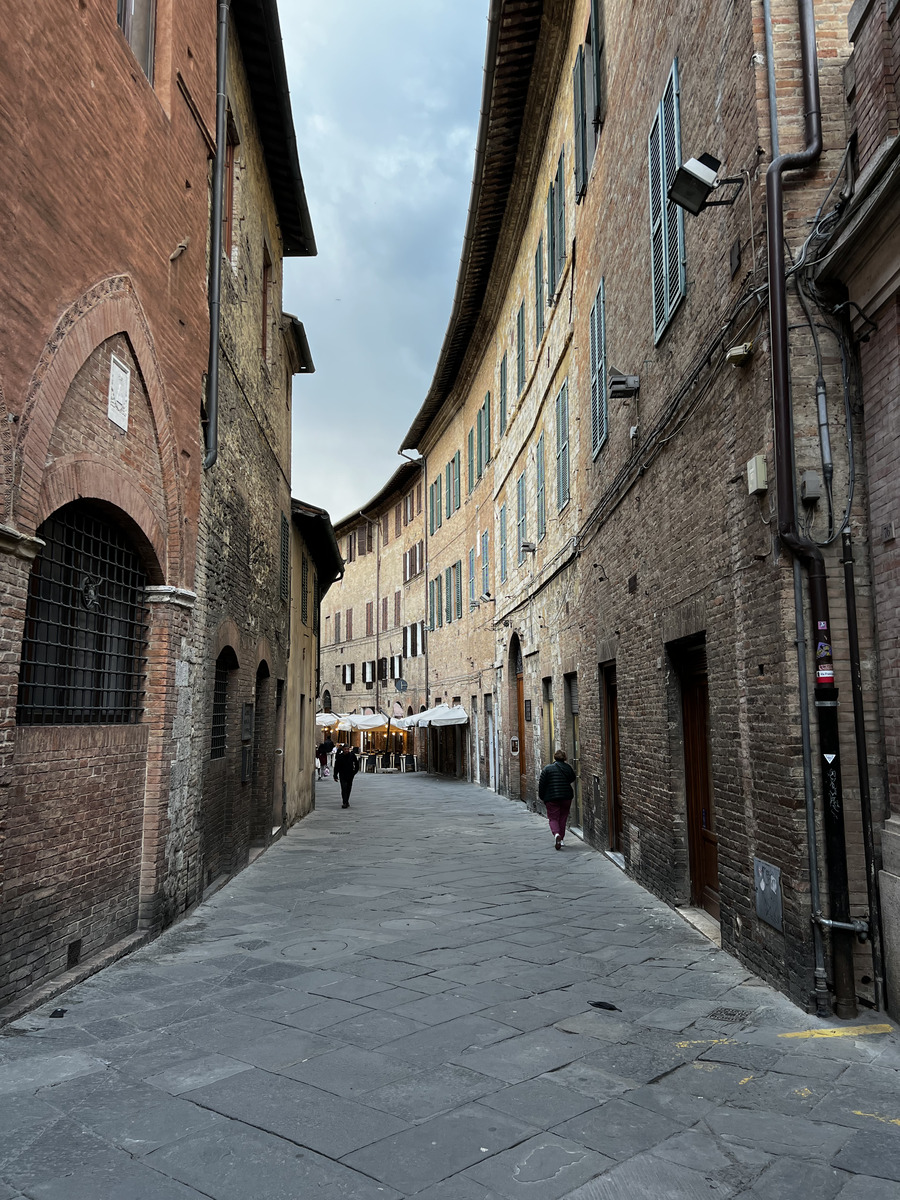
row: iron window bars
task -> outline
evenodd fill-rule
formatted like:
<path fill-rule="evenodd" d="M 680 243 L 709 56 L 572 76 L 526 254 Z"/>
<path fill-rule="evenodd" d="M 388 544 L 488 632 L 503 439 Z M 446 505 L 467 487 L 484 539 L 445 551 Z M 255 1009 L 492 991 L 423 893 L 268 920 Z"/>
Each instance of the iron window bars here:
<path fill-rule="evenodd" d="M 60 509 L 37 531 L 46 544 L 36 559 L 30 573 L 17 702 L 17 722 L 22 725 L 127 724 L 137 722 L 142 711 L 147 625 L 145 598 L 147 579 L 138 557 L 125 534 L 94 507 L 75 502 Z"/>

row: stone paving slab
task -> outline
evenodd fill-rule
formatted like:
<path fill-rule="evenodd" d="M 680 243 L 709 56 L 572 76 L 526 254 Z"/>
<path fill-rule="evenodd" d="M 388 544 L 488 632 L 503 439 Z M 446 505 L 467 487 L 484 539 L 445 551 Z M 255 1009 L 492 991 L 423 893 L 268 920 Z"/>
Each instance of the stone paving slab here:
<path fill-rule="evenodd" d="M 765 986 L 601 856 L 576 842 L 556 854 L 544 822 L 514 803 L 471 786 L 426 777 L 364 777 L 357 785 L 353 809 L 344 813 L 325 787 L 317 811 L 160 938 L 0 1032 L 0 1200 L 310 1200 L 494 1200 L 530 1196 L 545 1200 L 900 1200 L 900 1044 L 894 1032 L 867 1035 L 884 1017 L 862 1016 L 850 1036 L 784 1037 L 821 1030 L 822 1023 Z M 714 1016 L 718 1006 L 748 1010 L 749 1017 L 732 1024 Z"/>

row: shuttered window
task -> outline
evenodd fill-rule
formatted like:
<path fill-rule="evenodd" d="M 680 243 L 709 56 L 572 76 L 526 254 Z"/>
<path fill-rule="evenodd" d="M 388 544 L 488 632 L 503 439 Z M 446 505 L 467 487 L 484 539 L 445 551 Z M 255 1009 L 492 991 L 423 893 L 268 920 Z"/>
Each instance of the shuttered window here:
<path fill-rule="evenodd" d="M 476 415 L 476 478 L 479 479 L 483 476 L 484 462 L 483 410 L 479 409 Z"/>
<path fill-rule="evenodd" d="M 445 599 L 446 608 L 445 609 L 446 620 L 449 625 L 453 620 L 453 567 L 446 567 L 444 575 Z"/>
<path fill-rule="evenodd" d="M 491 394 L 487 391 L 482 408 L 482 417 L 484 461 L 485 465 L 491 461 Z"/>
<path fill-rule="evenodd" d="M 389 542 L 390 527 L 389 514 L 384 513 L 381 520 L 382 530 L 382 544 L 386 546 Z"/>
<path fill-rule="evenodd" d="M 500 409 L 499 418 L 501 435 L 505 432 L 507 423 L 507 354 L 504 353 L 500 365 Z"/>
<path fill-rule="evenodd" d="M 461 505 L 461 456 L 458 450 L 454 456 L 453 465 L 453 505 L 455 510 L 459 509 Z"/>
<path fill-rule="evenodd" d="M 457 560 L 454 567 L 455 615 L 457 620 L 461 620 L 463 613 L 463 583 L 462 560 Z"/>
<path fill-rule="evenodd" d="M 395 517 L 395 537 L 399 538 L 401 536 L 402 520 L 402 506 L 399 502 L 395 507 L 394 513 Z"/>
<path fill-rule="evenodd" d="M 525 307 L 523 301 L 520 306 L 517 316 L 516 348 L 517 356 L 517 394 L 521 395 L 525 385 L 526 366 L 525 355 Z"/>
<path fill-rule="evenodd" d="M 352 640 L 353 636 L 353 612 L 352 608 L 348 608 L 345 612 L 345 638 L 348 642 Z"/>
<path fill-rule="evenodd" d="M 520 565 L 523 561 L 525 556 L 523 544 L 527 539 L 527 521 L 526 506 L 525 473 L 523 472 L 517 480 L 517 560 Z"/>
<path fill-rule="evenodd" d="M 370 601 L 366 603 L 366 636 L 370 636 L 374 635 L 374 601 Z"/>
<path fill-rule="evenodd" d="M 476 597 L 476 578 L 475 555 L 475 548 L 471 547 L 469 553 L 469 598 L 470 606 L 474 604 Z"/>
<path fill-rule="evenodd" d="M 382 631 L 386 631 L 388 627 L 389 615 L 389 600 L 386 595 L 382 600 L 381 625 Z"/>
<path fill-rule="evenodd" d="M 401 623 L 401 593 L 398 589 L 394 595 L 394 617 L 393 624 L 395 628 L 399 627 Z"/>
<path fill-rule="evenodd" d="M 468 455 L 468 493 L 471 494 L 475 485 L 475 456 L 474 427 L 469 430 L 467 447 Z"/>
<path fill-rule="evenodd" d="M 341 640 L 341 613 L 337 611 L 334 615 L 334 644 L 340 644 Z"/>
<path fill-rule="evenodd" d="M 596 457 L 606 440 L 608 435 L 607 361 L 605 319 L 605 283 L 601 278 L 600 286 L 590 313 L 590 396 L 592 456 Z"/>
<path fill-rule="evenodd" d="M 290 596 L 290 523 L 282 512 L 280 530 L 280 596 L 283 601 L 287 601 Z"/>
<path fill-rule="evenodd" d="M 301 620 L 304 625 L 309 625 L 309 563 L 306 554 L 303 554 L 301 561 Z"/>
<path fill-rule="evenodd" d="M 446 466 L 445 472 L 446 484 L 445 493 L 446 515 L 448 520 L 452 514 L 453 508 L 453 464 L 451 460 Z"/>
<path fill-rule="evenodd" d="M 545 465 L 545 446 L 543 432 L 538 441 L 536 449 L 536 498 L 537 536 L 539 541 L 543 539 L 546 533 Z"/>
<path fill-rule="evenodd" d="M 500 579 L 502 583 L 507 579 L 507 510 L 505 504 L 501 506 L 499 517 L 499 533 Z"/>
<path fill-rule="evenodd" d="M 575 187 L 575 199 L 577 204 L 582 199 L 586 190 L 587 164 L 587 141 L 585 93 L 585 60 L 584 47 L 579 45 L 573 70 L 574 125 Z"/>
<path fill-rule="evenodd" d="M 563 150 L 560 155 L 554 189 L 556 228 L 555 234 L 556 266 L 556 277 L 557 281 L 562 277 L 566 256 L 565 190 L 565 151 Z"/>
<path fill-rule="evenodd" d="M 555 296 L 558 278 L 557 274 L 555 201 L 555 184 L 551 181 L 548 190 L 546 207 L 547 213 L 547 276 L 548 298 L 551 302 Z"/>
<path fill-rule="evenodd" d="M 432 579 L 429 583 L 429 625 L 430 629 L 436 628 L 436 581 Z"/>
<path fill-rule="evenodd" d="M 673 64 L 648 141 L 651 227 L 651 251 L 654 340 L 659 341 L 685 293 L 684 211 L 668 199 L 667 192 L 681 163 L 678 67 L 677 58 Z"/>
<path fill-rule="evenodd" d="M 443 602 L 442 577 L 439 572 L 435 580 L 435 589 L 436 601 L 435 606 L 437 627 L 443 626 Z"/>
<path fill-rule="evenodd" d="M 535 299 L 535 343 L 540 344 L 544 331 L 544 310 L 545 304 L 544 295 L 543 256 L 543 234 L 539 238 L 535 256 L 534 271 Z"/>
<path fill-rule="evenodd" d="M 482 594 L 489 594 L 489 537 L 486 531 L 482 535 L 481 549 L 482 567 Z"/>
<path fill-rule="evenodd" d="M 557 447 L 557 506 L 559 511 L 569 502 L 569 468 L 568 413 L 568 391 L 567 382 L 564 382 L 556 401 Z"/>

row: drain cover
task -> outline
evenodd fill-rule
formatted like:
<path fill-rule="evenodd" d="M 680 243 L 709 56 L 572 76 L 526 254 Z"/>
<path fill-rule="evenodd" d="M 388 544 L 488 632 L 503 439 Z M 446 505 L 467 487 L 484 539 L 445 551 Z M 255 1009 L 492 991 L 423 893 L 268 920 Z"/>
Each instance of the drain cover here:
<path fill-rule="evenodd" d="M 708 1019 L 714 1020 L 726 1023 L 735 1023 L 748 1019 L 752 1014 L 753 1010 L 743 1010 L 724 1007 L 719 1007 L 708 1013 Z"/>

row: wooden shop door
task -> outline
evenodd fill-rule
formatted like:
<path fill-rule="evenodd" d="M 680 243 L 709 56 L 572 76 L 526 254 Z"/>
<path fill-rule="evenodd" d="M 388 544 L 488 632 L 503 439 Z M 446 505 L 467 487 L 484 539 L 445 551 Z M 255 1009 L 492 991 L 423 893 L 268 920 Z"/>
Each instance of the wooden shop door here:
<path fill-rule="evenodd" d="M 685 650 L 680 662 L 689 856 L 692 903 L 703 908 L 718 920 L 720 911 L 718 857 L 718 840 L 710 764 L 709 739 L 709 705 L 706 648 L 704 643 Z"/>

